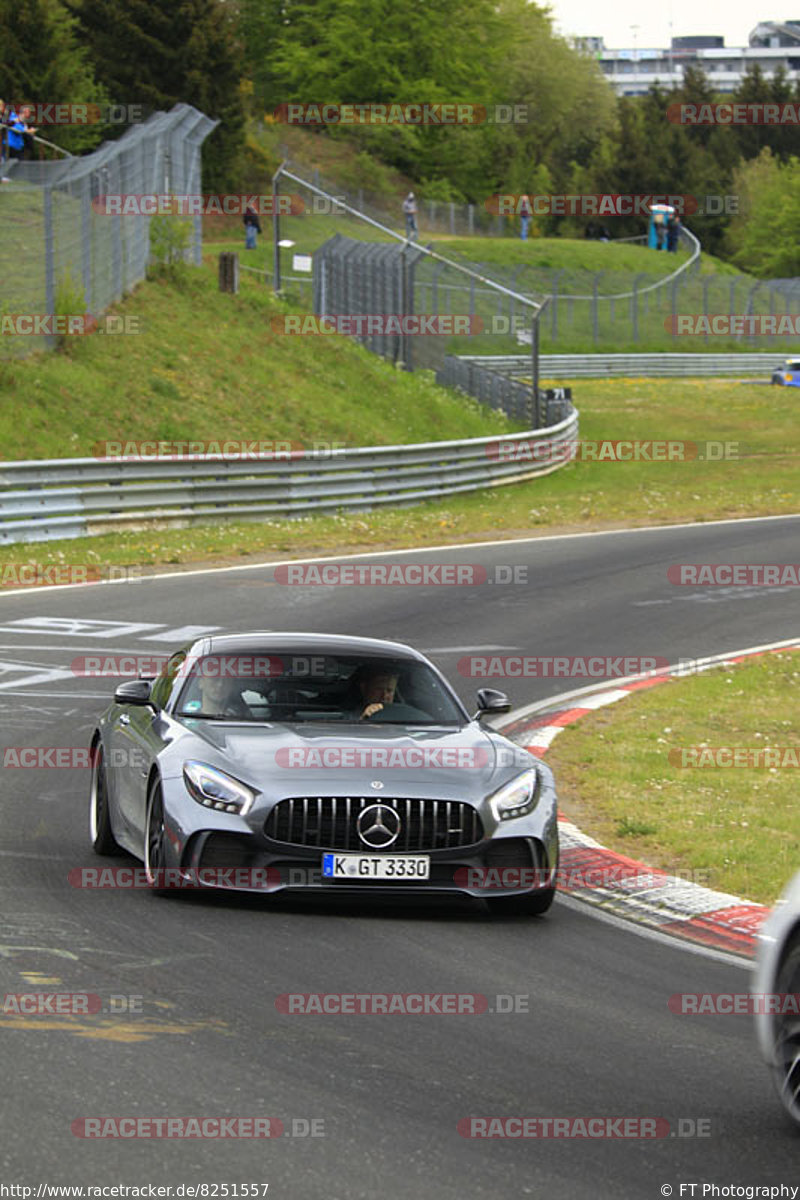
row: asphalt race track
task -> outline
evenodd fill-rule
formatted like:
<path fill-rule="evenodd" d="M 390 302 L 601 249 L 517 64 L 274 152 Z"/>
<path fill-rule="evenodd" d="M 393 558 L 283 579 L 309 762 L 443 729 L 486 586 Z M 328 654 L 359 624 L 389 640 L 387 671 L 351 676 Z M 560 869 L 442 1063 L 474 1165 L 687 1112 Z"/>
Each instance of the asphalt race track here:
<path fill-rule="evenodd" d="M 78 868 L 133 861 L 96 859 L 87 843 L 88 769 L 5 769 L 0 797 L 0 992 L 87 992 L 101 997 L 104 1011 L 94 1016 L 1 1017 L 0 1183 L 91 1185 L 269 1184 L 267 1197 L 471 1200 L 529 1196 L 563 1200 L 681 1195 L 680 1185 L 800 1185 L 800 1143 L 779 1109 L 747 1016 L 678 1016 L 667 1007 L 674 992 L 746 992 L 749 972 L 734 959 L 688 948 L 597 917 L 573 901 L 560 900 L 545 919 L 490 919 L 479 903 L 445 907 L 182 895 L 161 900 L 141 890 L 75 888 L 67 877 Z M 329 631 L 407 640 L 432 656 L 470 705 L 479 682 L 458 677 L 456 663 L 470 652 L 698 657 L 799 635 L 797 588 L 674 586 L 666 576 L 673 563 L 797 563 L 800 517 L 390 554 L 370 562 L 477 563 L 502 580 L 516 566 L 518 582 L 465 587 L 287 586 L 274 582 L 272 566 L 122 583 L 0 596 L 0 738 L 9 747 L 84 747 L 114 681 L 74 677 L 69 665 L 80 654 L 162 652 L 185 638 L 184 627 Z M 286 1015 L 275 1008 L 281 993 L 481 993 L 494 1008 L 528 1008 L 477 1015 Z M 86 1139 L 74 1135 L 73 1122 L 92 1117 L 279 1118 L 287 1135 L 276 1139 Z M 671 1135 L 659 1138 L 465 1138 L 457 1126 L 465 1117 L 663 1118 Z M 515 708 L 586 682 L 531 678 L 506 684 Z"/>

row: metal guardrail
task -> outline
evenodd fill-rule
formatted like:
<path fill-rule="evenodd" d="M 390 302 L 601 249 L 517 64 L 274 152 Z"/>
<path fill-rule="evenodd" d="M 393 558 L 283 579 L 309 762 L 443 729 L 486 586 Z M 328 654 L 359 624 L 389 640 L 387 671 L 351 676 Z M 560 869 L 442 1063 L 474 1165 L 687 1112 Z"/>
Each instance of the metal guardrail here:
<path fill-rule="evenodd" d="M 745 374 L 762 375 L 780 364 L 786 355 L 781 349 L 768 353 L 742 353 L 734 352 L 721 354 L 685 353 L 618 354 L 590 354 L 540 355 L 540 377 L 547 379 L 563 379 L 632 376 L 656 377 L 681 376 L 686 377 L 725 374 Z M 515 379 L 531 379 L 531 364 L 529 355 L 482 356 L 459 356 L 461 361 L 468 364 L 472 362 Z"/>
<path fill-rule="evenodd" d="M 552 427 L 518 434 L 411 445 L 300 452 L 256 457 L 213 455 L 158 458 L 72 459 L 0 463 L 0 544 L 93 536 L 121 528 L 157 524 L 187 525 L 212 521 L 281 519 L 335 511 L 368 511 L 381 505 L 408 505 L 433 498 L 521 481 L 557 470 L 569 458 L 554 448 L 577 439 L 579 414 L 573 408 L 567 417 Z M 535 459 L 499 455 L 492 447 L 522 442 L 550 443 L 554 450 Z"/>
<path fill-rule="evenodd" d="M 447 355 L 436 374 L 437 383 L 450 388 L 455 388 L 476 398 L 480 403 L 504 412 L 513 419 L 532 422 L 533 428 L 549 427 L 567 418 L 572 408 L 571 388 L 534 389 L 531 383 L 521 381 L 521 375 L 530 380 L 532 371 L 530 359 L 525 369 L 517 371 L 517 377 L 508 371 L 492 368 L 492 364 L 499 360 L 478 356 L 469 357 Z"/>

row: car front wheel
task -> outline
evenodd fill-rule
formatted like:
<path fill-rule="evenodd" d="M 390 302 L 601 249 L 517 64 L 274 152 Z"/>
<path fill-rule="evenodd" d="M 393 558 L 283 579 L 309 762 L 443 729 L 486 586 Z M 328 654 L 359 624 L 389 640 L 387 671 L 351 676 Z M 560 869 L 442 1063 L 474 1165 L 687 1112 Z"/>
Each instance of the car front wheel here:
<path fill-rule="evenodd" d="M 774 1024 L 775 1040 L 775 1062 L 773 1074 L 780 1097 L 785 1109 L 795 1124 L 800 1125 L 800 1017 L 795 1013 L 787 1012 L 776 1015 Z M 777 975 L 775 991 L 780 995 L 791 996 L 794 1000 L 800 991 L 800 927 L 794 933 L 785 950 Z"/>
<path fill-rule="evenodd" d="M 166 883 L 166 839 L 162 788 L 160 780 L 155 780 L 151 786 L 148 800 L 145 836 L 145 870 L 148 886 L 155 895 L 165 895 L 170 891 Z"/>
<path fill-rule="evenodd" d="M 96 854 L 106 856 L 122 853 L 114 837 L 110 821 L 108 781 L 102 742 L 98 741 L 93 748 L 93 756 L 90 795 L 90 810 L 89 815 L 90 837 L 92 847 Z"/>

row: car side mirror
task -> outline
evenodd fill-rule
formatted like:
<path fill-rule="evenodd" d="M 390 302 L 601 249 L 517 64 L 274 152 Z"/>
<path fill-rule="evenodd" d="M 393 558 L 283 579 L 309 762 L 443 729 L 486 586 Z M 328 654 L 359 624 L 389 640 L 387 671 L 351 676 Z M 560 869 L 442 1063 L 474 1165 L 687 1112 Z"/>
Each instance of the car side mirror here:
<path fill-rule="evenodd" d="M 152 684 L 150 680 L 138 679 L 122 683 L 115 689 L 114 698 L 116 703 L 140 706 L 150 706 L 157 712 L 157 707 L 152 700 L 151 695 Z"/>
<path fill-rule="evenodd" d="M 478 709 L 473 719 L 478 719 L 484 715 L 504 713 L 510 711 L 511 705 L 507 695 L 500 691 L 489 688 L 481 688 L 477 694 Z"/>

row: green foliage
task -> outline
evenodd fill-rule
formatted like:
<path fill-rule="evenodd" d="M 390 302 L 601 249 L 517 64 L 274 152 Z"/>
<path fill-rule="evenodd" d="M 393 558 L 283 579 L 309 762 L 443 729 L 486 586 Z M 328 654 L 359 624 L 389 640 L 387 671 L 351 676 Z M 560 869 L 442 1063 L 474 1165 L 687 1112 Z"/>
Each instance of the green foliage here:
<path fill-rule="evenodd" d="M 186 256 L 191 244 L 192 234 L 192 219 L 174 214 L 163 213 L 153 216 L 150 220 L 149 232 L 150 236 L 151 275 L 157 275 L 179 284 L 185 282 L 188 272 Z"/>
<path fill-rule="evenodd" d="M 464 195 L 446 178 L 429 179 L 422 177 L 420 184 L 420 189 L 426 200 L 441 202 L 452 202 L 462 204 L 465 200 Z"/>
<path fill-rule="evenodd" d="M 740 166 L 734 174 L 734 188 L 739 197 L 741 213 L 732 220 L 728 235 L 728 247 L 736 264 L 762 278 L 794 277 L 800 274 L 800 244 L 797 239 L 797 231 L 800 226 L 800 160 L 793 157 L 782 163 L 765 147 L 758 157 Z"/>
<path fill-rule="evenodd" d="M 61 0 L 0 0 L 0 77 L 2 81 L 0 93 L 5 101 L 86 104 L 103 104 L 106 99 L 105 91 L 97 82 L 94 66 L 85 47 L 81 45 L 77 23 Z M 72 152 L 91 149 L 101 140 L 102 134 L 97 123 L 69 126 L 53 124 L 41 128 L 41 136 Z"/>
<path fill-rule="evenodd" d="M 204 185 L 212 189 L 235 185 L 241 168 L 244 142 L 244 104 L 241 87 L 242 63 L 234 25 L 228 7 L 218 0 L 179 0 L 168 4 L 155 0 L 72 0 L 79 18 L 81 36 L 94 61 L 96 72 L 115 104 L 140 104 L 146 109 L 170 110 L 178 101 L 191 104 L 221 123 L 203 145 Z"/>
<path fill-rule="evenodd" d="M 278 157 L 268 151 L 252 134 L 247 134 L 242 158 L 241 179 L 244 192 L 257 192 L 264 187 L 266 181 L 270 180 L 280 164 Z"/>
<path fill-rule="evenodd" d="M 342 172 L 341 183 L 345 188 L 355 190 L 361 188 L 367 192 L 379 195 L 383 195 L 392 190 L 392 179 L 390 170 L 374 155 L 366 151 L 359 151 L 355 157 L 349 162 Z"/>
<path fill-rule="evenodd" d="M 797 152 L 796 129 L 778 125 L 688 125 L 667 119 L 670 105 L 715 103 L 714 80 L 688 64 L 680 86 L 668 92 L 655 86 L 646 97 L 616 97 L 597 62 L 554 32 L 550 9 L 527 0 L 334 0 L 57 0 L 0 0 L 2 89 L 10 99 L 129 105 L 162 110 L 187 101 L 220 122 L 203 146 L 204 189 L 261 188 L 277 164 L 277 157 L 244 140 L 245 110 L 260 119 L 288 102 L 417 104 L 464 103 L 473 105 L 473 124 L 366 124 L 317 130 L 319 140 L 358 148 L 343 169 L 341 184 L 373 194 L 397 194 L 397 176 L 412 180 L 426 199 L 483 204 L 492 193 L 610 193 L 690 196 L 687 222 L 710 253 L 729 249 L 751 270 L 794 269 L 793 154 Z M 783 103 L 800 99 L 780 69 L 769 79 L 753 66 L 727 101 Z M 125 127 L 49 126 L 42 133 L 72 151 L 86 150 Z M 531 235 L 582 236 L 588 216 L 537 216 Z M 752 207 L 737 217 L 706 198 L 733 195 L 740 185 Z M 612 238 L 641 234 L 646 222 L 640 215 L 610 219 Z M 777 165 L 768 185 L 761 167 L 750 176 L 742 165 L 758 161 L 767 148 Z M 767 232 L 765 211 L 777 224 L 785 250 Z M 752 201 L 757 192 L 768 206 L 758 215 Z M 513 120 L 495 119 L 498 110 L 516 112 Z"/>
<path fill-rule="evenodd" d="M 67 272 L 59 280 L 56 286 L 54 302 L 54 316 L 66 318 L 80 316 L 86 316 L 86 303 L 83 289 L 75 280 L 71 273 Z M 72 354 L 77 351 L 80 344 L 80 338 L 75 335 L 66 333 L 56 335 L 56 347 L 58 351 Z"/>

